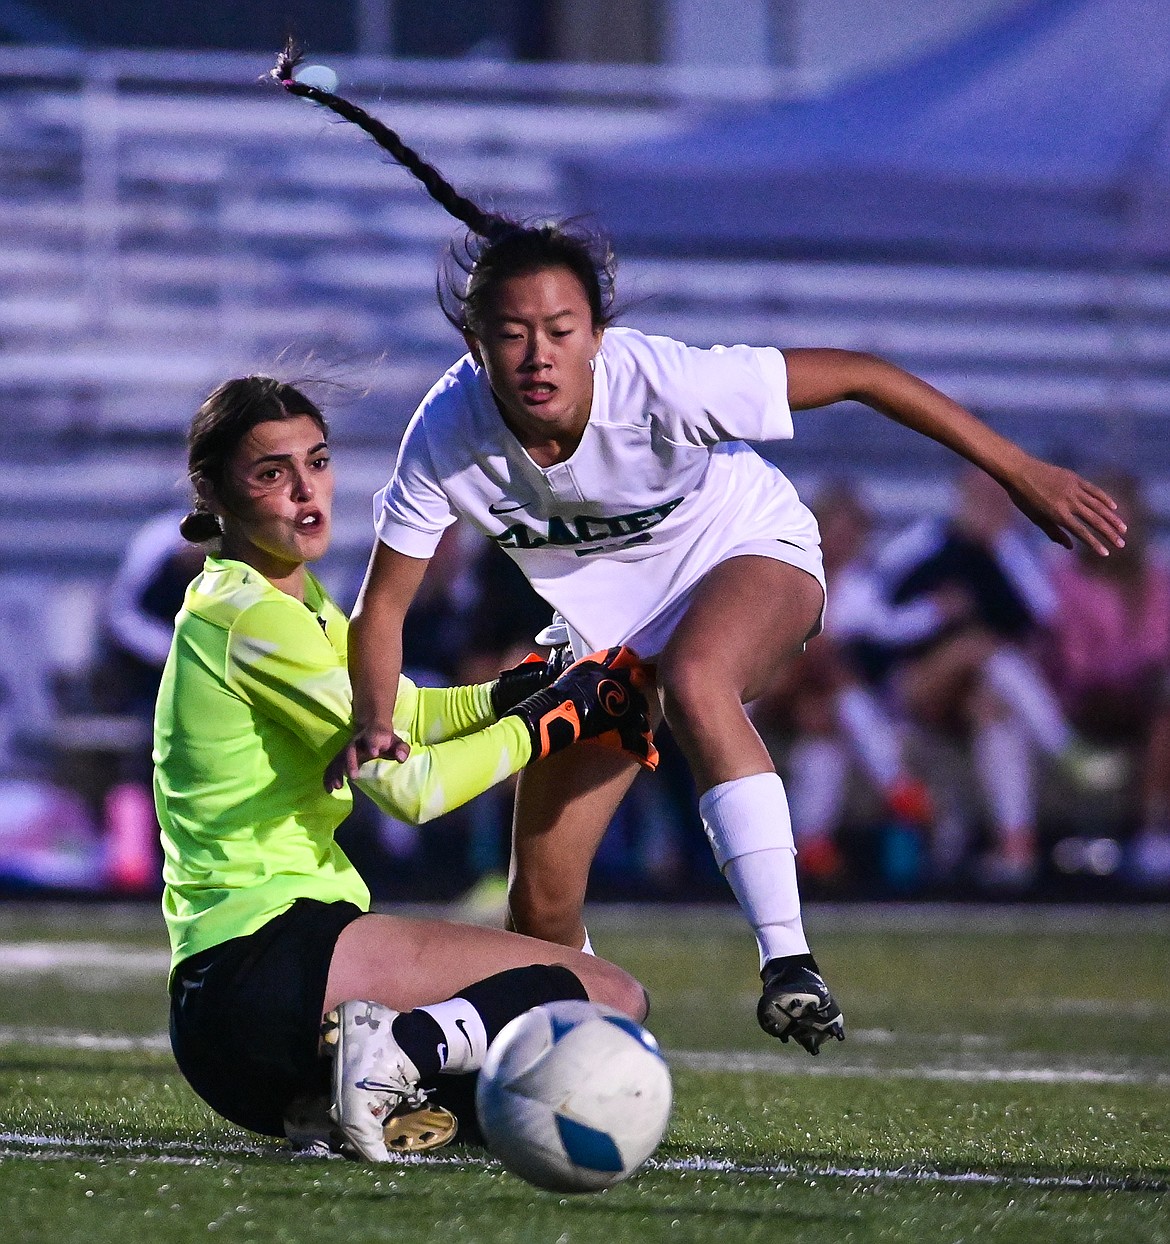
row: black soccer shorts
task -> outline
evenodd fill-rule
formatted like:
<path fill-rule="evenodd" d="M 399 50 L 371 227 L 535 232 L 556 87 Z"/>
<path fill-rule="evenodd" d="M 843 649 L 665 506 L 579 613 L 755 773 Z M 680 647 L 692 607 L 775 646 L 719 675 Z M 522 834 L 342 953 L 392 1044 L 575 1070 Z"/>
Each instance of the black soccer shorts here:
<path fill-rule="evenodd" d="M 294 1098 L 309 1092 L 329 1092 L 329 1062 L 319 1055 L 320 1020 L 331 959 L 340 932 L 363 913 L 355 904 L 302 898 L 254 933 L 228 941 L 181 961 L 171 981 L 170 1039 L 178 1067 L 195 1092 L 219 1114 L 242 1127 L 269 1136 L 283 1136 L 283 1111 Z"/>

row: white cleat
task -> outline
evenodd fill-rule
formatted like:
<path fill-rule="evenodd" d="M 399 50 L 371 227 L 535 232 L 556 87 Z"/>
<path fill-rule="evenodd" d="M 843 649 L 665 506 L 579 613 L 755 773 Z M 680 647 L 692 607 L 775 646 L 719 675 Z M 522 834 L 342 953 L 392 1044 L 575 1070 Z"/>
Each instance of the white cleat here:
<path fill-rule="evenodd" d="M 390 1116 L 404 1106 L 414 1110 L 425 1105 L 425 1094 L 419 1087 L 419 1071 L 397 1043 L 391 1031 L 392 1021 L 400 1013 L 375 1001 L 349 1000 L 328 1014 L 322 1029 L 325 1043 L 334 1047 L 330 1116 L 340 1129 L 346 1143 L 366 1161 L 383 1162 L 391 1161 L 383 1128 Z"/>

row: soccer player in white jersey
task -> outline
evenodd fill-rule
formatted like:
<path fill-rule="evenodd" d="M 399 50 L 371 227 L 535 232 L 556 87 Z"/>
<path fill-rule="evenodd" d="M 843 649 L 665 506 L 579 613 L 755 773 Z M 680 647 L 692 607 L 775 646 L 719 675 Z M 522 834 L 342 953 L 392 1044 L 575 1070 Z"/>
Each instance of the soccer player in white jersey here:
<path fill-rule="evenodd" d="M 370 757 L 396 754 L 392 690 L 401 662 L 401 623 L 443 529 L 459 515 L 469 519 L 510 554 L 570 626 L 574 649 L 623 642 L 656 666 L 658 699 L 694 775 L 712 851 L 756 935 L 764 984 L 757 1017 L 766 1031 L 816 1052 L 827 1037 L 843 1038 L 843 1018 L 812 957 L 802 928 L 790 818 L 782 782 L 743 708 L 820 625 L 825 595 L 816 524 L 783 474 L 743 443 L 792 437 L 791 412 L 854 399 L 952 448 L 999 480 L 1024 512 L 1063 545 L 1078 537 L 1103 555 L 1122 542 L 1123 525 L 1108 495 L 1071 472 L 1034 459 L 927 384 L 881 359 L 842 350 L 701 349 L 611 326 L 613 258 L 604 240 L 571 224 L 527 226 L 485 211 L 458 193 L 391 130 L 344 98 L 295 81 L 296 57 L 284 55 L 273 73 L 281 85 L 357 124 L 422 181 L 431 196 L 470 231 L 446 268 L 444 311 L 463 336 L 469 352 L 431 389 L 408 428 L 393 477 L 382 496 L 376 545 L 350 629 L 356 736 L 329 772 L 334 781 Z M 630 757 L 580 747 L 527 770 L 518 789 L 509 900 L 512 927 L 575 947 L 589 946 L 582 916 L 588 868 L 610 819 L 637 770 Z"/>

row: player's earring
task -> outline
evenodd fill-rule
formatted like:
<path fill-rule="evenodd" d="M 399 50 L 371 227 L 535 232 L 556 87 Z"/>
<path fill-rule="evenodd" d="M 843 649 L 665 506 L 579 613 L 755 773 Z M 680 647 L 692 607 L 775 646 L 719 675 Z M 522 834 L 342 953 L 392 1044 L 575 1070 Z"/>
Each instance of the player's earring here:
<path fill-rule="evenodd" d="M 589 360 L 589 368 L 592 373 L 595 369 L 596 361 L 595 357 Z"/>

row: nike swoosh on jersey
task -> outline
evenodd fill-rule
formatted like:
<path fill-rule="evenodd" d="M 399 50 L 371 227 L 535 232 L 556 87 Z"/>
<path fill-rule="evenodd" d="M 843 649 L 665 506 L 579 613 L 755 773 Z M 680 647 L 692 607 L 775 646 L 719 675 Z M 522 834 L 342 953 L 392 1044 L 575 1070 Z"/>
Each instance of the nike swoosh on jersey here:
<path fill-rule="evenodd" d="M 468 1046 L 469 1052 L 474 1053 L 474 1046 L 462 1019 L 456 1019 L 455 1022 L 456 1027 L 467 1042 Z"/>
<path fill-rule="evenodd" d="M 488 508 L 489 513 L 495 516 L 499 516 L 520 511 L 525 508 L 524 504 L 516 504 L 505 506 L 499 506 L 494 503 L 489 503 Z"/>

